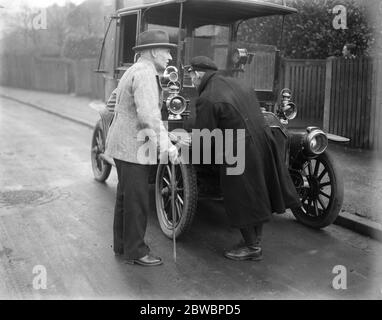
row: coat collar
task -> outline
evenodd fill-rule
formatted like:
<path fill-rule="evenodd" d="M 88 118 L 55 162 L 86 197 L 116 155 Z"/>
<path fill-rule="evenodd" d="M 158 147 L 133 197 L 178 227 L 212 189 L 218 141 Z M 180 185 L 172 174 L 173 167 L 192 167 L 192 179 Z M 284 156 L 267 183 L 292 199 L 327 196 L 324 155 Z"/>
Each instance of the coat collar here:
<path fill-rule="evenodd" d="M 217 72 L 218 71 L 207 71 L 203 77 L 202 77 L 200 85 L 198 88 L 198 91 L 199 95 L 203 92 L 206 86 L 209 81 Z"/>
<path fill-rule="evenodd" d="M 141 56 L 141 58 L 140 56 L 137 62 L 142 63 L 146 65 L 151 67 L 154 71 L 156 75 L 160 75 L 159 74 L 157 70 L 153 61 L 145 57 Z"/>

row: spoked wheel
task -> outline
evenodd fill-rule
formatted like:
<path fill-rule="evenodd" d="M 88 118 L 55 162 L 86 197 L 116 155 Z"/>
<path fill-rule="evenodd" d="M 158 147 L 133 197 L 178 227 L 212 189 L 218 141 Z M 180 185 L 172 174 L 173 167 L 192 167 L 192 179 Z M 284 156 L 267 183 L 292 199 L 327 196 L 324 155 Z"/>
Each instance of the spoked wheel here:
<path fill-rule="evenodd" d="M 173 229 L 175 226 L 175 237 L 178 238 L 190 229 L 196 210 L 197 204 L 197 182 L 195 170 L 192 165 L 181 164 L 175 165 L 175 215 L 173 220 L 171 204 L 172 193 L 171 176 L 172 178 L 171 164 L 159 164 L 157 171 L 155 188 L 156 206 L 157 214 L 160 226 L 164 234 L 169 238 L 173 238 Z"/>
<path fill-rule="evenodd" d="M 290 171 L 291 175 L 299 194 L 303 209 L 293 209 L 292 211 L 296 218 L 305 225 L 315 228 L 323 228 L 334 222 L 338 215 L 342 206 L 344 188 L 342 175 L 337 168 L 330 154 L 327 151 L 314 159 L 309 160 L 304 163 L 300 171 Z"/>
<path fill-rule="evenodd" d="M 100 182 L 104 182 L 109 177 L 112 166 L 104 160 L 100 158 L 100 154 L 104 153 L 105 149 L 105 139 L 101 125 L 101 121 L 98 121 L 94 129 L 92 138 L 91 149 L 91 158 L 93 174 L 95 179 Z"/>

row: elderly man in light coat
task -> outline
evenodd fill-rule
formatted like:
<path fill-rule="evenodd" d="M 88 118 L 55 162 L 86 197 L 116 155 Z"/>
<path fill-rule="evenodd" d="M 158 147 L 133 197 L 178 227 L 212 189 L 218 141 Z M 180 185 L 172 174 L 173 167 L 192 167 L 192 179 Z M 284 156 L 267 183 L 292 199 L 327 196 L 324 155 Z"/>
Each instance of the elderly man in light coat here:
<path fill-rule="evenodd" d="M 133 48 L 141 56 L 123 75 L 116 90 L 116 99 L 115 114 L 106 140 L 106 154 L 114 159 L 117 168 L 118 180 L 117 192 L 114 216 L 114 254 L 123 256 L 128 263 L 148 266 L 159 265 L 163 262 L 159 257 L 152 255 L 144 240 L 149 210 L 149 186 L 148 182 L 149 166 L 153 161 L 152 157 L 144 157 L 145 144 L 149 141 L 157 146 L 161 153 L 168 153 L 171 161 L 176 161 L 178 155 L 177 148 L 173 145 L 168 137 L 168 133 L 161 119 L 162 94 L 158 75 L 163 72 L 172 58 L 169 49 L 177 46 L 170 43 L 168 34 L 160 30 L 150 30 L 139 34 L 137 46 Z"/>

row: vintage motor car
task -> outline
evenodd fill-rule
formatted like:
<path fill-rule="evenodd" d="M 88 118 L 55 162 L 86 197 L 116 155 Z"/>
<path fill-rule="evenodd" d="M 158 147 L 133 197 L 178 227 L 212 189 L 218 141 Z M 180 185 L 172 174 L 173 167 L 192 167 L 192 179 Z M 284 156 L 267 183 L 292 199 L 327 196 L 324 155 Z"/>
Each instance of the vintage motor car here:
<path fill-rule="evenodd" d="M 347 141 L 343 138 L 327 134 L 317 127 L 309 127 L 301 129 L 288 129 L 289 121 L 296 117 L 297 107 L 292 101 L 292 92 L 286 88 L 281 88 L 279 78 L 280 52 L 275 46 L 245 42 L 241 42 L 237 35 L 240 28 L 248 19 L 278 15 L 282 20 L 286 15 L 297 13 L 294 8 L 262 1 L 250 0 L 121 0 L 115 2 L 115 7 L 106 24 L 106 30 L 97 71 L 104 76 L 106 104 L 95 127 L 91 144 L 91 159 L 94 176 L 97 181 L 104 182 L 108 177 L 114 161 L 104 155 L 106 138 L 113 115 L 115 99 L 112 94 L 125 70 L 134 63 L 137 57 L 132 49 L 140 32 L 154 28 L 166 30 L 170 35 L 171 41 L 177 44 L 177 49 L 172 52 L 173 59 L 172 64 L 165 72 L 161 81 L 165 93 L 162 112 L 163 120 L 168 121 L 168 127 L 174 142 L 186 144 L 190 141 L 183 133 L 192 131 L 195 115 L 195 101 L 197 93 L 184 69 L 192 57 L 200 55 L 208 56 L 213 59 L 221 70 L 250 82 L 257 94 L 265 120 L 272 129 L 303 205 L 300 209 L 293 210 L 294 216 L 304 225 L 314 228 L 323 228 L 334 222 L 338 215 L 343 201 L 343 182 L 342 177 L 328 150 L 328 140 Z M 218 176 L 213 166 L 179 163 L 172 172 L 171 164 L 158 164 L 151 180 L 155 185 L 156 210 L 160 226 L 164 234 L 169 237 L 179 237 L 190 229 L 195 213 L 198 199 L 202 197 L 221 198 Z"/>

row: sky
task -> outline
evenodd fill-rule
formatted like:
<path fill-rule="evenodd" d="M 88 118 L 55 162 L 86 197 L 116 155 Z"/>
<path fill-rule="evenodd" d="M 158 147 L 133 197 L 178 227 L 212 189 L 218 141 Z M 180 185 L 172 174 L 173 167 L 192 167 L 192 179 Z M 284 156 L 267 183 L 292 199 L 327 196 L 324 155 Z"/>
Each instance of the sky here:
<path fill-rule="evenodd" d="M 24 5 L 26 5 L 30 7 L 35 7 L 42 8 L 47 7 L 51 5 L 56 4 L 63 6 L 67 2 L 71 2 L 77 5 L 85 1 L 86 0 L 0 0 L 0 5 L 5 8 L 1 9 L 16 9 Z"/>

